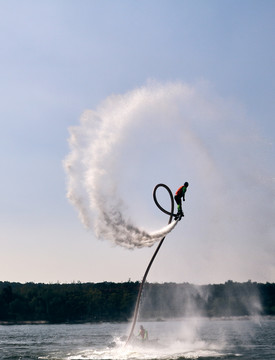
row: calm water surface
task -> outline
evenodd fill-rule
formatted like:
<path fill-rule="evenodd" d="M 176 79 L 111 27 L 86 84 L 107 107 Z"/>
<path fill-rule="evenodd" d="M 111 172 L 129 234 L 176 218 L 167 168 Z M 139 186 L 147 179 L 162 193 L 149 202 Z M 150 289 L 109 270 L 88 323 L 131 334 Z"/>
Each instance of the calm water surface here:
<path fill-rule="evenodd" d="M 202 360 L 239 358 L 245 360 L 251 360 L 255 359 L 264 360 L 270 359 L 275 360 L 275 319 L 241 320 L 224 320 L 190 319 L 189 320 L 154 322 L 144 322 L 143 324 L 149 333 L 150 342 L 145 346 L 139 343 L 132 345 L 124 346 L 124 338 L 129 332 L 129 324 L 124 323 L 114 324 L 109 323 L 76 325 L 22 325 L 0 326 L 0 359 L 7 360 L 27 360 L 37 359 L 60 360 L 95 360 L 104 359 L 108 360 L 161 359 L 198 359 Z M 135 329 L 138 331 L 139 323 Z"/>

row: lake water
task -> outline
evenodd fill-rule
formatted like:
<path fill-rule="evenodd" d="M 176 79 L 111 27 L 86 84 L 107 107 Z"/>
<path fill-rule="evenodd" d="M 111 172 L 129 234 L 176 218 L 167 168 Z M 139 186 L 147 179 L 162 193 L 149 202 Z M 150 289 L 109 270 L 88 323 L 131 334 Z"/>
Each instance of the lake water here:
<path fill-rule="evenodd" d="M 90 359 L 95 360 L 103 359 L 110 360 L 159 359 L 163 360 L 168 359 L 198 359 L 202 360 L 221 359 L 231 359 L 251 360 L 255 359 L 264 360 L 270 359 L 275 360 L 275 319 L 260 318 L 252 320 L 246 319 L 238 320 L 234 319 L 226 320 L 193 319 L 172 321 L 146 322 L 142 323 L 149 333 L 150 342 L 146 344 L 124 345 L 123 337 L 129 333 L 130 324 L 124 323 L 83 324 L 75 325 L 10 325 L 0 326 L 0 360 L 30 360 L 34 359 L 55 360 L 86 360 Z M 137 333 L 140 324 L 137 324 L 135 333 Z"/>

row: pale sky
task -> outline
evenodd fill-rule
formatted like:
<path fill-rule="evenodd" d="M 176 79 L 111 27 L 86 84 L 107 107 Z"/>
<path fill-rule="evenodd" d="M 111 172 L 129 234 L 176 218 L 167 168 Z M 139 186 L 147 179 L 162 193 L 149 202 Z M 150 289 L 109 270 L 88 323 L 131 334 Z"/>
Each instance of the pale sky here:
<path fill-rule="evenodd" d="M 198 284 L 217 283 L 229 280 L 244 281 L 275 282 L 275 241 L 275 164 L 274 159 L 275 121 L 275 67 L 275 2 L 266 0 L 200 0 L 123 0 L 112 1 L 100 0 L 14 0 L 0 0 L 0 15 L 1 65 L 0 69 L 1 115 L 1 188 L 0 281 L 35 282 L 87 282 L 140 280 L 156 246 L 129 251 L 106 240 L 98 240 L 93 231 L 85 229 L 76 210 L 66 197 L 67 181 L 63 163 L 69 152 L 69 127 L 78 127 L 83 113 L 87 110 L 121 116 L 120 100 L 132 107 L 131 120 L 118 147 L 114 174 L 122 198 L 133 221 L 145 229 L 156 230 L 169 221 L 153 204 L 152 189 L 159 182 L 165 182 L 174 191 L 186 180 L 190 182 L 184 206 L 185 217 L 167 237 L 148 277 L 149 282 L 189 282 Z M 138 103 L 133 106 L 136 93 L 141 94 Z"/>

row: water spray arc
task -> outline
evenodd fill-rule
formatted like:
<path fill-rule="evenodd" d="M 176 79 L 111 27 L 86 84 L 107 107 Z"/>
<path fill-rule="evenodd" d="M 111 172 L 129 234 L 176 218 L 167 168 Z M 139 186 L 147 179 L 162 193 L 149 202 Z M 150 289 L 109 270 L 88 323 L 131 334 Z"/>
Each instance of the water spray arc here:
<path fill-rule="evenodd" d="M 170 189 L 167 185 L 161 183 L 157 185 L 156 185 L 153 191 L 153 198 L 155 203 L 160 210 L 166 214 L 170 216 L 169 219 L 168 223 L 169 225 L 172 221 L 174 215 L 175 217 L 174 210 L 174 202 L 173 195 Z M 137 319 L 139 308 L 143 287 L 150 269 L 155 258 L 165 238 L 165 235 L 161 240 L 154 253 L 147 267 L 140 285 L 137 299 L 135 307 L 134 315 L 132 324 L 131 328 L 126 344 L 127 345 L 131 339 L 133 334 Z M 159 187 L 164 187 L 167 191 L 170 197 L 171 204 L 171 208 L 170 212 L 169 212 L 162 207 L 159 203 L 156 196 L 156 192 Z"/>

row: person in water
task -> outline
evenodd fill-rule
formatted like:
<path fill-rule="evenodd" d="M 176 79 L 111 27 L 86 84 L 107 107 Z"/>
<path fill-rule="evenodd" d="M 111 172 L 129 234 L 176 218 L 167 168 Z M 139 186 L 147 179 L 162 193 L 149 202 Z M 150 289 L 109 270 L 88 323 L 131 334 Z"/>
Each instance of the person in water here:
<path fill-rule="evenodd" d="M 141 324 L 140 329 L 138 336 L 139 337 L 141 338 L 141 341 L 147 341 L 148 339 L 148 333 L 146 329 L 145 329 Z"/>
<path fill-rule="evenodd" d="M 177 204 L 177 209 L 178 211 L 177 216 L 184 216 L 184 214 L 182 210 L 182 202 L 183 201 L 185 201 L 185 194 L 189 185 L 189 183 L 187 182 L 185 182 L 184 185 L 179 188 L 176 192 L 174 198 Z M 182 199 L 182 201 L 180 200 Z"/>

